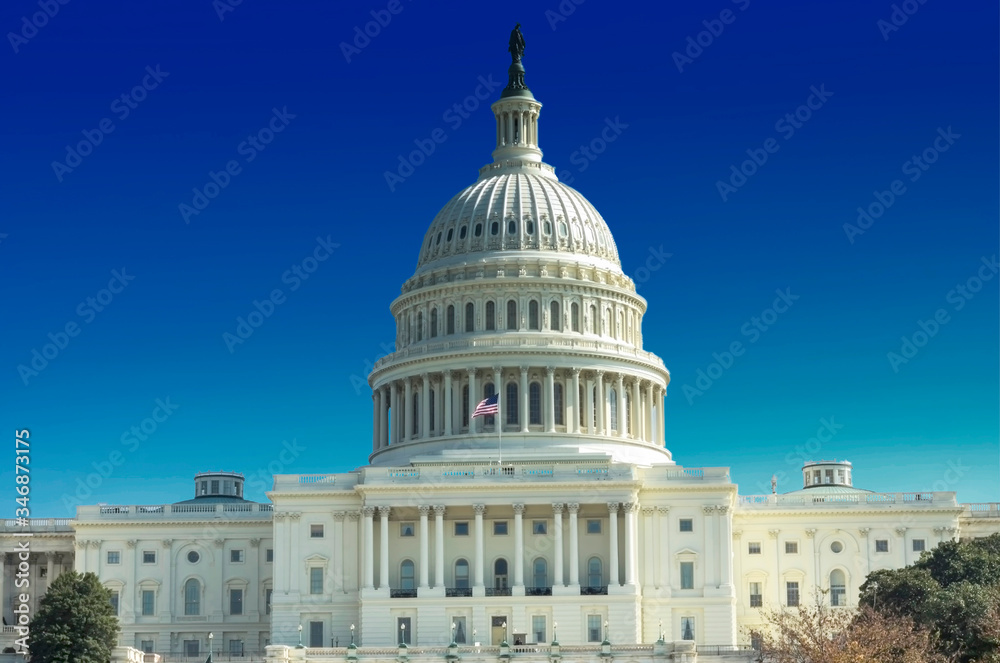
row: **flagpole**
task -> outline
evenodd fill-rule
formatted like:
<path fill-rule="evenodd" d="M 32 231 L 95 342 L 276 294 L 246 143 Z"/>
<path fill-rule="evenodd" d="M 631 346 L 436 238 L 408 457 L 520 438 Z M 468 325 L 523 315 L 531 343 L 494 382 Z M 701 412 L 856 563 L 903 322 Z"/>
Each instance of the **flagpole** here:
<path fill-rule="evenodd" d="M 502 425 L 500 409 L 499 404 L 499 395 L 498 398 L 498 409 L 496 417 L 498 433 L 498 461 L 502 469 Z"/>

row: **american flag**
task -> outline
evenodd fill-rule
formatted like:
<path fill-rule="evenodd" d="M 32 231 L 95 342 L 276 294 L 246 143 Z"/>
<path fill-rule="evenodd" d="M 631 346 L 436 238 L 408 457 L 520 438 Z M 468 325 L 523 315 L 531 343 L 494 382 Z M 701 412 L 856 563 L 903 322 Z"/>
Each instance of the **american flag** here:
<path fill-rule="evenodd" d="M 474 418 L 480 416 L 491 415 L 495 415 L 499 413 L 499 408 L 498 404 L 499 394 L 495 394 L 488 397 L 478 404 L 472 416 Z"/>

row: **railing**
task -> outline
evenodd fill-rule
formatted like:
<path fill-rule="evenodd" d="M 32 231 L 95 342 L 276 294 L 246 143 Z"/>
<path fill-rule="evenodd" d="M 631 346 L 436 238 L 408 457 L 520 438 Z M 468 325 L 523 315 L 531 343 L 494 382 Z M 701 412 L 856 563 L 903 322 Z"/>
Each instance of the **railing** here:
<path fill-rule="evenodd" d="M 390 598 L 416 598 L 418 594 L 416 589 L 394 589 L 390 588 Z"/>
<path fill-rule="evenodd" d="M 582 586 L 580 591 L 581 595 L 608 595 L 608 586 Z"/>
<path fill-rule="evenodd" d="M 705 473 L 703 469 L 699 468 L 691 468 L 687 469 L 669 470 L 665 473 L 668 478 L 693 479 L 704 479 Z"/>
<path fill-rule="evenodd" d="M 445 597 L 472 597 L 472 588 L 462 588 L 446 587 L 445 592 Z"/>
<path fill-rule="evenodd" d="M 511 588 L 490 588 L 488 586 L 485 590 L 485 595 L 489 597 L 492 596 L 511 596 L 512 592 Z"/>
<path fill-rule="evenodd" d="M 268 518 L 273 510 L 273 505 L 248 502 L 238 502 L 234 503 L 205 503 L 153 505 L 110 505 L 82 506 L 78 507 L 78 517 L 82 520 L 96 519 L 103 520 L 159 520 L 180 517 L 186 519 L 206 518 L 208 514 L 227 514 L 232 517 L 261 517 L 257 514 L 267 514 Z M 36 526 L 35 521 L 40 519 L 33 519 L 32 526 Z M 72 520 L 64 520 L 67 525 Z"/>
<path fill-rule="evenodd" d="M 525 590 L 525 596 L 552 596 L 552 587 L 527 587 Z"/>
<path fill-rule="evenodd" d="M 419 468 L 408 467 L 410 468 L 387 468 L 387 476 L 391 478 L 420 478 L 420 472 Z"/>
<path fill-rule="evenodd" d="M 842 505 L 878 505 L 905 504 L 909 506 L 934 504 L 946 506 L 955 505 L 953 492 L 896 493 L 819 494 L 811 495 L 807 490 L 798 494 L 784 495 L 751 495 L 739 496 L 739 505 L 746 507 L 806 506 L 823 504 Z"/>
<path fill-rule="evenodd" d="M 22 518 L 18 519 L 2 519 L 3 530 L 28 531 L 37 530 L 60 531 L 64 531 L 68 532 L 72 531 L 71 524 L 74 520 L 65 518 Z"/>
<path fill-rule="evenodd" d="M 991 517 L 996 518 L 1000 517 L 1000 503 L 970 503 L 963 505 L 970 516 L 975 517 Z"/>
<path fill-rule="evenodd" d="M 335 483 L 335 475 L 331 474 L 317 474 L 313 475 L 299 475 L 299 484 L 313 484 L 318 483 L 327 484 L 331 484 Z"/>
<path fill-rule="evenodd" d="M 696 650 L 699 654 L 716 655 L 720 655 L 728 653 L 738 653 L 743 654 L 755 652 L 752 646 L 748 645 L 697 645 Z"/>

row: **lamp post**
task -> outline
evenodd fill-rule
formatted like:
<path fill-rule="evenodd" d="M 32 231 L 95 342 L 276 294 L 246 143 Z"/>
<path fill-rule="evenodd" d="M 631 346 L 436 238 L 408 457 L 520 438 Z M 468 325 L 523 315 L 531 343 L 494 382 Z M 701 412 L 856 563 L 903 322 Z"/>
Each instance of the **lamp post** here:
<path fill-rule="evenodd" d="M 552 644 L 557 645 L 558 645 L 557 628 L 558 624 L 554 620 L 553 625 L 553 639 Z"/>
<path fill-rule="evenodd" d="M 405 630 L 406 626 L 405 622 L 400 624 L 400 641 L 399 645 L 402 649 L 406 647 L 405 640 Z"/>
<path fill-rule="evenodd" d="M 605 635 L 604 639 L 604 643 L 609 643 L 609 621 L 605 619 L 604 625 Z"/>
<path fill-rule="evenodd" d="M 350 626 L 351 638 L 351 642 L 347 650 L 347 659 L 350 661 L 357 661 L 357 647 L 355 643 L 355 625 L 352 623 Z"/>
<path fill-rule="evenodd" d="M 208 635 L 209 643 L 209 655 L 207 659 L 206 658 L 206 663 L 212 663 L 213 659 L 212 658 L 213 649 L 212 644 L 214 636 L 214 633 L 210 632 Z"/>
<path fill-rule="evenodd" d="M 502 626 L 504 630 L 503 643 L 502 641 L 501 646 L 507 646 L 508 644 L 507 639 L 507 623 L 505 620 L 502 624 Z"/>
<path fill-rule="evenodd" d="M 351 643 L 351 647 L 357 646 L 355 644 L 355 626 L 353 623 L 350 625 L 351 639 Z"/>
<path fill-rule="evenodd" d="M 298 634 L 298 644 L 295 648 L 300 649 L 304 648 L 304 646 L 302 643 L 302 634 L 303 628 L 301 624 L 299 624 L 297 628 Z"/>
<path fill-rule="evenodd" d="M 450 646 L 457 646 L 455 639 L 456 623 L 452 621 L 451 626 L 451 639 L 449 647 Z"/>

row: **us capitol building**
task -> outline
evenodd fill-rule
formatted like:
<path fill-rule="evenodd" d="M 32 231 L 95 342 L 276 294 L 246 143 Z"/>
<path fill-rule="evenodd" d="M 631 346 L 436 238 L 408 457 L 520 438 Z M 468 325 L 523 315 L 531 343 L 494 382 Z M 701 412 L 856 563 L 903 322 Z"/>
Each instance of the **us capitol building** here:
<path fill-rule="evenodd" d="M 647 305 L 621 267 L 613 236 L 600 214 L 579 192 L 559 182 L 539 147 L 539 103 L 524 83 L 523 40 L 515 28 L 508 84 L 492 107 L 496 120 L 495 149 L 476 182 L 453 197 L 432 221 L 420 248 L 416 269 L 390 307 L 396 322 L 396 351 L 380 360 L 369 378 L 373 396 L 371 464 L 343 474 L 275 475 L 269 504 L 247 501 L 240 473 L 210 472 L 195 476 L 193 498 L 166 505 L 82 506 L 72 520 L 34 519 L 24 528 L 7 521 L 0 536 L 4 562 L 0 592 L 5 625 L 15 624 L 16 543 L 32 533 L 31 587 L 42 588 L 66 569 L 96 573 L 113 592 L 125 646 L 148 653 L 146 661 L 204 660 L 210 645 L 215 656 L 274 661 L 443 660 L 608 661 L 750 661 L 762 608 L 823 602 L 833 606 L 856 606 L 860 585 L 871 570 L 907 566 L 941 541 L 1000 532 L 1000 504 L 958 504 L 954 492 L 882 493 L 856 488 L 850 462 L 817 460 L 802 467 L 802 488 L 785 494 L 741 495 L 725 467 L 682 468 L 664 446 L 664 401 L 670 376 L 661 359 L 643 348 L 642 319 Z M 471 417 L 480 401 L 499 393 L 496 415 Z M 13 647 L 14 626 L 5 626 L 1 646 Z"/>

